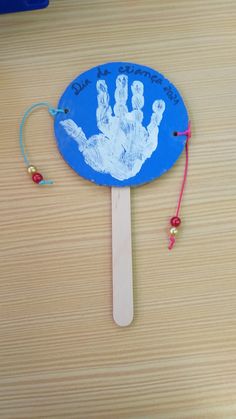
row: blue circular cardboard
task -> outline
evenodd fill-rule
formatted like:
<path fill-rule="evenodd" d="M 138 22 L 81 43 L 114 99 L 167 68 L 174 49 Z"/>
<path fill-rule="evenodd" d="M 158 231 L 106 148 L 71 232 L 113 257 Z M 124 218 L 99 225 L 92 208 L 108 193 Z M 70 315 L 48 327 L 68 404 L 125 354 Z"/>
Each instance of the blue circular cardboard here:
<path fill-rule="evenodd" d="M 70 83 L 61 97 L 57 107 L 64 109 L 66 113 L 58 113 L 55 118 L 54 128 L 58 147 L 61 154 L 67 163 L 81 176 L 97 184 L 113 187 L 136 186 L 149 182 L 159 177 L 172 167 L 183 151 L 186 140 L 186 136 L 175 136 L 175 132 L 187 130 L 188 123 L 188 113 L 180 93 L 163 75 L 148 67 L 132 63 L 122 62 L 111 62 L 93 68 L 83 73 Z"/>

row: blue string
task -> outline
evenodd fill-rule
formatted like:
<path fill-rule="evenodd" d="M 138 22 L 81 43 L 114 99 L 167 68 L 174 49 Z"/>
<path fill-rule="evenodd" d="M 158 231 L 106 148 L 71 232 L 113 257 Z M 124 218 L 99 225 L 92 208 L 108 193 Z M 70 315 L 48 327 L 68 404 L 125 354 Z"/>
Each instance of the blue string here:
<path fill-rule="evenodd" d="M 21 152 L 24 159 L 24 161 L 27 167 L 31 165 L 30 164 L 25 148 L 23 137 L 23 129 L 27 118 L 30 114 L 32 112 L 37 108 L 43 107 L 47 107 L 49 112 L 51 116 L 55 117 L 58 113 L 64 113 L 64 110 L 62 109 L 53 108 L 49 103 L 45 102 L 40 102 L 34 104 L 26 110 L 24 114 L 21 122 L 20 127 L 19 139 Z M 43 180 L 38 184 L 42 185 L 49 184 L 53 184 L 53 181 L 49 180 Z"/>

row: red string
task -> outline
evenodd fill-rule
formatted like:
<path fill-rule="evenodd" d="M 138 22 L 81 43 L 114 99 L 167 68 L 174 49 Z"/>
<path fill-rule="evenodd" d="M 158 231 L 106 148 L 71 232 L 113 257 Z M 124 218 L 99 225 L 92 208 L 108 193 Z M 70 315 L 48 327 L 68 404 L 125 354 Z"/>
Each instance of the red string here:
<path fill-rule="evenodd" d="M 168 248 L 170 251 L 173 247 L 175 243 L 175 237 L 171 235 L 170 234 L 169 240 L 169 244 Z"/>
<path fill-rule="evenodd" d="M 182 132 L 176 132 L 176 136 L 181 136 L 186 135 L 187 139 L 186 138 L 185 151 L 185 163 L 184 174 L 183 178 L 180 192 L 177 207 L 175 214 L 175 217 L 178 217 L 179 215 L 181 205 L 184 191 L 186 183 L 188 171 L 189 157 L 189 140 L 191 137 L 191 122 L 189 122 L 188 127 L 188 129 Z M 174 235 L 170 235 L 169 240 L 169 244 L 168 248 L 170 251 L 173 247 L 175 243 L 175 239 Z"/>

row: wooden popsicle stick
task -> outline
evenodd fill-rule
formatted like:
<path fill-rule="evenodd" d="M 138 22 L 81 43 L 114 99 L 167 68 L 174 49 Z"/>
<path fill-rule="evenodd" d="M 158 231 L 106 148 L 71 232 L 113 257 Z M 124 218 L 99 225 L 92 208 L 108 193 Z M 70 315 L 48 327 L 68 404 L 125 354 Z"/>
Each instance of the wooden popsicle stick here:
<path fill-rule="evenodd" d="M 132 260 L 132 245 L 131 222 L 130 187 L 112 187 L 112 250 L 113 282 L 113 317 L 115 322 L 120 326 L 127 326 L 133 321 L 133 295 Z"/>

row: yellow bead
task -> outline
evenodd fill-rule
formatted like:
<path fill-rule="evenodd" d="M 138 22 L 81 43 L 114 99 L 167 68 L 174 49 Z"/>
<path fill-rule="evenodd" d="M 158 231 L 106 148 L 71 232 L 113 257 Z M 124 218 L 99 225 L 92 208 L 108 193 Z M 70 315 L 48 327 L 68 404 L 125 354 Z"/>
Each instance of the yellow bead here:
<path fill-rule="evenodd" d="M 178 229 L 174 227 L 173 226 L 170 230 L 170 234 L 174 236 L 178 234 Z"/>
<path fill-rule="evenodd" d="M 31 167 L 30 165 L 27 169 L 29 174 L 32 174 L 37 172 L 37 168 L 36 167 L 31 165 Z"/>

